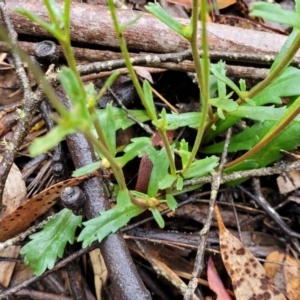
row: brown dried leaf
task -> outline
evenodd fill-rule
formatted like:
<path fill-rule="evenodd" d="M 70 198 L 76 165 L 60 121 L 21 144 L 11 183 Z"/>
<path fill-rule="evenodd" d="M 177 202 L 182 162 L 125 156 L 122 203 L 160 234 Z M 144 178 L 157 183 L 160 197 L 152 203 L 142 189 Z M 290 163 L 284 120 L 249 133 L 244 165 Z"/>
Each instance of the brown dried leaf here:
<path fill-rule="evenodd" d="M 219 231 L 220 250 L 223 262 L 228 274 L 231 278 L 234 292 L 237 300 L 242 300 L 249 299 L 253 300 L 257 299 L 282 300 L 286 299 L 280 291 L 272 285 L 271 281 L 267 276 L 263 267 L 250 251 L 235 237 L 227 230 L 223 222 L 219 209 L 216 204 L 215 211 L 218 223 Z"/>
<path fill-rule="evenodd" d="M 66 187 L 75 186 L 79 184 L 91 176 L 81 176 L 83 177 L 74 178 L 63 181 L 52 186 L 46 189 L 40 193 L 29 199 L 8 214 L 0 214 L 0 243 L 27 229 L 30 225 L 35 220 L 42 215 L 52 206 L 56 203 L 56 201 L 60 196 L 61 191 Z"/>
<path fill-rule="evenodd" d="M 3 287 L 7 288 L 11 282 L 11 278 L 13 274 L 15 268 L 16 262 L 10 261 L 1 261 L 0 264 L 0 282 Z M 1 251 L 0 252 L 0 256 L 8 258 L 16 258 L 19 256 L 20 248 L 22 247 L 13 245 Z"/>
<path fill-rule="evenodd" d="M 299 188 L 300 186 L 300 172 L 296 170 L 292 171 L 290 171 L 285 174 L 281 175 L 277 178 L 277 183 L 280 193 L 281 194 L 285 194 L 295 190 Z"/>
<path fill-rule="evenodd" d="M 153 84 L 153 80 L 151 74 L 147 68 L 139 66 L 135 66 L 133 67 L 137 75 L 141 77 L 142 79 L 146 79 L 147 80 L 152 84 Z"/>
<path fill-rule="evenodd" d="M 290 255 L 286 255 L 277 251 L 274 251 L 267 256 L 267 260 L 282 263 L 285 265 L 281 265 L 274 263 L 268 262 L 264 264 L 264 267 L 268 276 L 273 279 L 277 286 L 277 282 L 280 281 L 278 284 L 280 284 L 282 289 L 287 295 L 290 300 L 296 300 L 300 299 L 300 266 L 298 261 Z"/>
<path fill-rule="evenodd" d="M 17 207 L 23 203 L 26 196 L 26 188 L 24 180 L 23 180 L 21 172 L 15 164 L 13 164 L 10 171 L 6 181 L 4 190 L 3 199 L 3 205 L 5 208 L 1 211 L 0 218 L 3 216 L 7 215 L 12 211 L 16 209 Z M 2 160 L 2 156 L 0 154 L 0 160 Z"/>

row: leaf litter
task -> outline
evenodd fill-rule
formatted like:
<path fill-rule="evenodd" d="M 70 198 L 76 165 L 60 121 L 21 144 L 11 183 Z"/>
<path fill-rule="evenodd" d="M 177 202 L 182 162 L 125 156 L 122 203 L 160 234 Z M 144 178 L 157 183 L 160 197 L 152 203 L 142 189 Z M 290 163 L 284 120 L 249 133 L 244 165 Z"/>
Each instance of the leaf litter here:
<path fill-rule="evenodd" d="M 265 270 L 263 267 L 253 254 L 245 247 L 241 241 L 231 234 L 224 225 L 220 212 L 216 204 L 215 211 L 218 223 L 219 231 L 219 236 L 220 250 L 223 262 L 228 274 L 231 279 L 234 292 L 237 300 L 286 300 L 285 296 L 276 288 L 266 274 Z"/>

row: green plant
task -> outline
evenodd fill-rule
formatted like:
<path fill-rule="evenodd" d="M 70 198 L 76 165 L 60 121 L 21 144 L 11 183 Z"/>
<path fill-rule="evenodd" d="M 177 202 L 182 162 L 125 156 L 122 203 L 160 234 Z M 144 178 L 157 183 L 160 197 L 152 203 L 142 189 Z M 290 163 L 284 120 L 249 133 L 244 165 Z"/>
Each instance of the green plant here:
<path fill-rule="evenodd" d="M 73 106 L 70 111 L 65 109 L 51 90 L 44 89 L 59 114 L 55 119 L 57 126 L 45 136 L 35 140 L 30 149 L 32 155 L 37 155 L 52 148 L 67 135 L 76 132 L 81 132 L 94 146 L 100 161 L 75 171 L 73 175 L 78 176 L 88 173 L 102 166 L 110 167 L 114 174 L 118 187 L 116 206 L 93 219 L 83 223 L 84 227 L 77 240 L 82 241 L 84 248 L 96 240 L 100 241 L 126 224 L 134 217 L 149 209 L 160 227 L 164 227 L 164 222 L 156 206 L 161 203 L 165 203 L 173 210 L 177 209 L 174 195 L 182 192 L 184 180 L 200 177 L 208 174 L 218 167 L 219 157 L 212 155 L 202 159 L 196 159 L 201 144 L 203 153 L 212 154 L 222 152 L 223 144 L 210 144 L 211 140 L 243 118 L 252 118 L 256 123 L 233 137 L 228 151 L 247 151 L 242 158 L 229 163 L 225 171 L 249 169 L 270 164 L 280 158 L 280 149 L 290 150 L 296 147 L 295 137 L 289 135 L 298 133 L 299 97 L 295 99 L 286 107 L 263 106 L 273 104 L 281 104 L 281 96 L 300 96 L 299 78 L 300 70 L 288 66 L 300 45 L 300 34 L 294 31 L 271 68 L 267 78 L 250 90 L 246 90 L 245 82 L 241 79 L 239 87 L 226 76 L 225 65 L 222 61 L 215 65 L 210 64 L 207 39 L 205 16 L 207 11 L 206 2 L 202 0 L 200 9 L 202 42 L 201 48 L 203 55 L 200 60 L 197 35 L 199 8 L 198 0 L 193 0 L 193 11 L 189 26 L 183 26 L 171 17 L 157 4 L 149 4 L 146 9 L 190 42 L 199 88 L 199 101 L 201 101 L 201 111 L 181 114 L 169 114 L 163 109 L 159 114 L 154 105 L 150 83 L 145 80 L 141 86 L 130 61 L 122 31 L 131 24 L 120 25 L 117 20 L 113 1 L 109 0 L 109 7 L 126 65 L 145 110 L 134 110 L 130 111 L 140 122 L 150 121 L 160 135 L 163 145 L 162 149 L 158 150 L 154 147 L 149 137 L 135 138 L 123 149 L 116 149 L 116 130 L 134 125 L 123 110 L 109 105 L 100 111 L 95 108 L 96 101 L 111 85 L 119 74 L 116 70 L 107 81 L 101 91 L 97 94 L 92 84 L 85 87 L 76 68 L 76 62 L 71 49 L 69 26 L 71 0 L 65 0 L 64 10 L 60 10 L 54 0 L 44 0 L 49 13 L 50 23 L 46 23 L 31 13 L 21 9 L 17 11 L 47 29 L 61 44 L 69 66 L 62 68 L 58 77 Z M 75 229 L 82 221 L 71 217 L 69 210 L 63 210 L 57 218 L 46 226 L 42 232 L 33 236 L 34 240 L 21 249 L 27 261 L 37 274 L 43 273 L 47 267 L 52 267 L 57 257 L 49 249 L 56 243 L 60 257 L 67 241 L 73 242 Z M 122 168 L 132 159 L 146 153 L 153 164 L 147 194 L 128 190 Z M 183 140 L 178 143 L 170 143 L 167 137 L 167 131 L 186 126 L 194 128 L 197 132 L 194 144 L 190 148 L 187 142 Z M 32 246 L 36 239 L 41 240 L 46 233 L 51 243 L 45 243 L 44 256 L 34 256 L 35 250 Z M 252 13 L 270 18 L 268 7 L 257 5 Z M 300 28 L 299 14 L 298 10 L 293 15 L 293 26 Z M 234 102 L 232 92 L 227 93 L 227 86 L 239 96 Z M 182 164 L 178 170 L 175 165 L 175 154 Z M 284 16 L 281 21 L 290 24 L 290 15 Z M 57 234 L 68 223 L 69 231 Z M 58 237 L 61 242 L 57 244 Z"/>

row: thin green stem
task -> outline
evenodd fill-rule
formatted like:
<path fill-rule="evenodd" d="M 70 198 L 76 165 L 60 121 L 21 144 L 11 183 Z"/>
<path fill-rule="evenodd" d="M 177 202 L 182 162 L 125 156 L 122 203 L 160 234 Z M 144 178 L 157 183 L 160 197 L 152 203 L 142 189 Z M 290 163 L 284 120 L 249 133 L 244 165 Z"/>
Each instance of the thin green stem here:
<path fill-rule="evenodd" d="M 46 6 L 49 16 L 51 22 L 54 23 L 57 28 L 60 28 L 60 25 L 58 21 L 57 22 L 57 18 L 55 12 L 54 12 L 50 2 L 51 1 L 47 0 L 45 1 L 44 2 L 45 6 Z"/>
<path fill-rule="evenodd" d="M 95 107 L 94 106 L 90 108 L 89 109 L 89 114 L 90 114 L 93 121 L 93 124 L 95 128 L 98 137 L 98 141 L 102 144 L 103 144 L 105 148 L 109 151 L 110 151 L 109 147 L 103 132 L 102 127 L 101 127 L 98 119 L 97 116 Z"/>
<path fill-rule="evenodd" d="M 141 101 L 147 112 L 147 114 L 150 110 L 150 109 L 145 99 L 143 91 L 136 74 L 133 68 L 131 63 L 129 54 L 127 50 L 126 42 L 124 38 L 122 33 L 122 29 L 118 22 L 116 14 L 116 10 L 114 4 L 112 0 L 109 0 L 108 2 L 115 30 L 119 43 L 122 54 L 127 68 L 131 77 L 133 83 Z"/>
<path fill-rule="evenodd" d="M 120 190 L 124 191 L 127 190 L 125 178 L 121 166 L 117 163 L 115 159 L 111 154 L 109 150 L 89 131 L 85 131 L 87 132 L 83 132 L 83 133 L 88 140 L 103 154 L 110 164 L 117 182 L 118 182 Z"/>
<path fill-rule="evenodd" d="M 245 97 L 246 98 L 252 99 L 258 94 L 264 90 L 267 87 L 276 79 L 277 79 L 280 75 L 290 63 L 298 50 L 299 50 L 300 46 L 300 31 L 299 31 L 296 36 L 291 46 L 283 57 L 282 59 L 274 69 L 272 72 L 270 72 L 266 78 L 251 89 Z M 236 103 L 240 105 L 244 103 L 244 99 L 238 98 L 240 99 L 237 99 Z M 219 117 L 218 116 L 215 112 L 214 123 L 218 121 Z M 214 136 L 215 135 L 211 136 L 210 137 L 210 138 L 206 140 L 206 142 L 210 141 Z"/>
<path fill-rule="evenodd" d="M 300 112 L 300 97 L 298 97 L 291 106 L 285 114 L 272 128 L 263 139 L 250 150 L 235 160 L 225 165 L 226 169 L 234 166 L 243 161 L 244 161 L 254 155 L 269 143 L 285 128 L 289 125 Z"/>
<path fill-rule="evenodd" d="M 176 169 L 173 154 L 167 137 L 166 132 L 165 130 L 158 129 L 160 135 L 162 139 L 164 145 L 167 145 L 166 150 L 167 155 L 170 163 L 170 167 L 171 175 L 176 176 Z"/>
<path fill-rule="evenodd" d="M 204 133 L 208 116 L 213 119 L 213 115 L 211 107 L 209 103 L 209 73 L 210 75 L 209 67 L 210 63 L 209 59 L 206 26 L 206 19 L 207 5 L 206 1 L 201 1 L 201 11 L 202 31 L 201 29 L 202 37 L 203 65 L 203 70 L 202 70 L 199 56 L 198 37 L 198 9 L 199 7 L 198 0 L 193 0 L 193 7 L 191 23 L 192 29 L 192 37 L 190 42 L 198 83 L 200 90 L 200 96 L 202 104 L 200 121 L 195 141 L 192 149 L 191 154 L 187 163 L 182 170 L 182 175 L 188 170 L 192 163 L 196 155 L 201 143 Z"/>
<path fill-rule="evenodd" d="M 285 55 L 272 72 L 270 72 L 266 78 L 250 90 L 247 96 L 248 98 L 252 98 L 255 96 L 272 83 L 285 69 L 290 63 L 298 50 L 299 50 L 300 46 L 300 31 L 299 31 L 296 36 L 291 46 L 288 50 Z M 242 99 L 238 99 L 236 103 L 241 104 L 242 103 Z"/>
<path fill-rule="evenodd" d="M 121 26 L 119 24 L 117 19 L 115 7 L 112 0 L 109 0 L 108 2 L 114 25 L 115 30 L 117 34 L 117 38 L 118 38 L 121 51 L 127 68 L 131 77 L 132 81 L 142 103 L 146 110 L 148 115 L 152 117 L 151 109 L 146 101 L 144 93 L 137 76 L 133 68 L 127 48 L 125 39 L 124 39 Z M 168 154 L 172 175 L 175 169 L 175 175 L 176 171 L 174 159 L 172 153 L 168 139 L 162 135 L 161 135 L 164 145 Z M 160 135 L 161 133 L 159 129 Z"/>

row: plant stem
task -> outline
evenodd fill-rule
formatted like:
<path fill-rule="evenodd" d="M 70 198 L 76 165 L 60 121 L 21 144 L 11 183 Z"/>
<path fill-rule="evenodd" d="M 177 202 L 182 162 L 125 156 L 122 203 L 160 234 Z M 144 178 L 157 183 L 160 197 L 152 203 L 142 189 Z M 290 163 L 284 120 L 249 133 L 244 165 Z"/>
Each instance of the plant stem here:
<path fill-rule="evenodd" d="M 258 84 L 252 88 L 247 96 L 247 98 L 252 98 L 262 91 L 264 89 L 274 81 L 283 71 L 290 63 L 298 50 L 299 50 L 300 46 L 300 31 L 299 31 L 296 36 L 291 46 L 286 53 L 282 59 L 274 69 L 272 72 L 270 72 L 266 78 Z M 238 99 L 236 103 L 240 104 L 243 102 L 242 99 Z"/>
<path fill-rule="evenodd" d="M 124 191 L 127 190 L 124 174 L 121 167 L 120 166 L 116 161 L 114 157 L 113 157 L 108 149 L 90 132 L 86 131 L 87 132 L 83 132 L 83 133 L 88 140 L 102 153 L 109 162 L 112 169 L 117 182 L 118 182 L 120 190 Z"/>
<path fill-rule="evenodd" d="M 100 142 L 109 152 L 110 150 L 108 144 L 105 137 L 102 129 L 100 125 L 99 119 L 97 117 L 96 111 L 94 106 L 89 108 L 89 112 L 93 121 L 93 124 L 97 133 L 99 143 Z"/>
<path fill-rule="evenodd" d="M 283 116 L 262 139 L 259 143 L 255 145 L 252 149 L 248 151 L 244 154 L 235 160 L 225 165 L 227 166 L 224 167 L 228 168 L 232 167 L 245 160 L 249 158 L 255 154 L 259 151 L 274 139 L 283 129 L 287 127 L 300 112 L 300 97 L 298 97 L 294 102 L 288 109 L 288 110 Z"/>
<path fill-rule="evenodd" d="M 142 103 L 146 110 L 149 115 L 152 115 L 148 113 L 150 109 L 145 99 L 143 91 L 136 74 L 133 68 L 131 63 L 129 54 L 127 50 L 126 42 L 124 38 L 122 33 L 122 29 L 118 22 L 116 14 L 116 12 L 114 4 L 112 0 L 109 0 L 108 2 L 115 29 L 119 43 L 120 47 L 125 63 L 126 67 L 128 70 L 135 88 L 142 102 Z"/>
<path fill-rule="evenodd" d="M 170 167 L 171 175 L 176 176 L 176 169 L 173 154 L 170 146 L 169 146 L 169 142 L 167 137 L 166 132 L 165 130 L 158 129 L 160 135 L 162 139 L 164 145 L 168 145 L 168 147 L 164 147 L 166 148 L 166 152 L 170 163 Z"/>
<path fill-rule="evenodd" d="M 282 118 L 268 133 L 261 141 L 250 150 L 235 160 L 227 164 L 226 163 L 226 168 L 232 167 L 241 162 L 249 158 L 259 151 L 265 146 L 276 136 L 296 117 L 300 110 L 297 106 L 294 111 L 288 116 Z M 264 80 L 257 85 L 249 92 L 248 97 L 251 98 L 256 95 L 270 84 L 271 84 L 273 80 L 277 78 L 291 61 L 296 53 L 300 47 L 300 32 L 298 32 L 291 46 L 285 55 L 282 59 L 274 69 Z M 298 97 L 292 105 L 293 108 L 296 102 L 297 103 L 299 98 Z M 240 99 L 236 102 L 240 103 L 243 101 Z"/>
<path fill-rule="evenodd" d="M 131 77 L 132 81 L 142 103 L 146 110 L 147 114 L 151 117 L 151 109 L 146 101 L 144 93 L 137 76 L 133 68 L 127 48 L 125 40 L 122 33 L 122 29 L 118 22 L 115 7 L 113 1 L 109 0 L 108 2 L 114 25 L 115 30 L 117 34 L 117 37 L 119 41 L 121 51 L 127 68 Z M 169 142 L 166 136 L 161 135 L 161 137 L 167 152 L 170 164 L 171 172 L 176 174 L 176 171 L 174 159 L 172 153 Z M 164 131 L 158 130 L 160 134 Z M 152 119 L 153 122 L 153 118 Z"/>
<path fill-rule="evenodd" d="M 202 40 L 203 62 L 203 74 L 202 71 L 201 64 L 199 56 L 198 45 L 198 6 L 199 8 L 198 0 L 193 0 L 193 8 L 191 20 L 192 32 L 192 37 L 190 41 L 193 59 L 194 61 L 198 84 L 200 91 L 200 96 L 202 104 L 200 121 L 195 141 L 192 149 L 191 154 L 187 163 L 184 167 L 181 172 L 183 174 L 188 170 L 193 161 L 200 146 L 205 129 L 205 126 L 207 121 L 207 117 L 209 114 L 210 119 L 214 117 L 209 102 L 209 73 L 210 75 L 209 67 L 210 63 L 209 59 L 207 38 L 206 25 L 206 20 L 207 5 L 206 0 L 201 1 Z"/>

